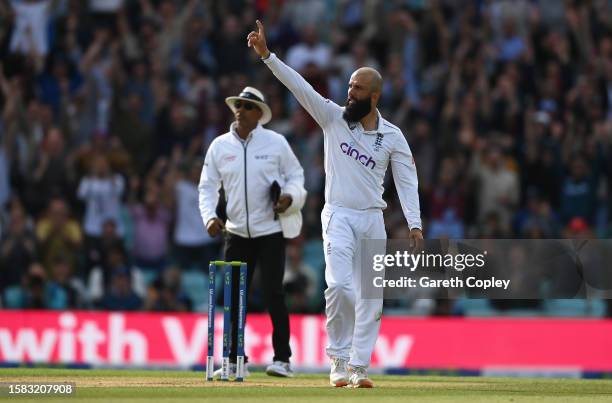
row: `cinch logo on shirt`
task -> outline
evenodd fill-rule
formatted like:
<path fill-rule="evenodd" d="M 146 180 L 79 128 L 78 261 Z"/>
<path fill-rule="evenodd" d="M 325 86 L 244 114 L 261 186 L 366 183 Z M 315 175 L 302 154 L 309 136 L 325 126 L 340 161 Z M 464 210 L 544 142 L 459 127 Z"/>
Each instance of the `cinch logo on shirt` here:
<path fill-rule="evenodd" d="M 357 149 L 346 143 L 341 143 L 340 147 L 343 153 L 354 159 L 358 161 L 363 165 L 370 169 L 374 169 L 376 165 L 375 161 L 370 157 L 364 154 L 361 154 Z"/>

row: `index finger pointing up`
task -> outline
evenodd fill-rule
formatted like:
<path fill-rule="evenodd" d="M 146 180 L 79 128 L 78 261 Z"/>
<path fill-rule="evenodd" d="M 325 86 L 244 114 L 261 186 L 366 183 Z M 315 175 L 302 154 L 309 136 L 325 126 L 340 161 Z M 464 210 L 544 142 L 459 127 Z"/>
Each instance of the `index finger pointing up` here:
<path fill-rule="evenodd" d="M 260 34 L 264 34 L 264 27 L 260 20 L 256 20 L 256 25 L 257 23 L 258 29 Z"/>

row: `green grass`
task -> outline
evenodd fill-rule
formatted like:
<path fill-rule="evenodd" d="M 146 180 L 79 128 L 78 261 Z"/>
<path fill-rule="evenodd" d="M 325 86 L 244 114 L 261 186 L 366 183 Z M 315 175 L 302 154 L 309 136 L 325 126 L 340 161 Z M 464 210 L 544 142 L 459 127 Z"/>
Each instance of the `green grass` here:
<path fill-rule="evenodd" d="M 185 371 L 98 370 L 84 370 L 33 368 L 0 369 L 0 382 L 76 382 L 76 395 L 69 397 L 0 397 L 1 401 L 38 402 L 48 401 L 91 402 L 199 402 L 205 401 L 247 403 L 255 401 L 269 403 L 283 402 L 298 403 L 312 403 L 316 401 L 349 402 L 468 402 L 612 402 L 612 380 L 545 379 L 429 376 L 395 376 L 381 375 L 372 377 L 376 385 L 375 389 L 338 389 L 328 386 L 326 375 L 299 375 L 293 379 L 272 378 L 260 373 L 255 373 L 243 383 L 204 382 L 203 372 Z"/>

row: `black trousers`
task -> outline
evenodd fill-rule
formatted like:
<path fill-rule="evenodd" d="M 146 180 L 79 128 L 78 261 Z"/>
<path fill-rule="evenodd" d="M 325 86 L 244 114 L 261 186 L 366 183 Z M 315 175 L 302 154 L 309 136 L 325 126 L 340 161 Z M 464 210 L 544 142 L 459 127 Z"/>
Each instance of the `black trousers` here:
<path fill-rule="evenodd" d="M 289 343 L 289 317 L 282 283 L 285 267 L 285 248 L 286 242 L 281 232 L 254 238 L 245 238 L 232 234 L 227 234 L 225 246 L 225 261 L 240 261 L 247 262 L 248 267 L 247 284 L 247 295 L 250 288 L 256 265 L 261 272 L 264 301 L 270 315 L 273 328 L 272 343 L 274 351 L 274 361 L 281 361 L 288 362 L 291 355 Z M 237 348 L 238 303 L 239 275 L 238 268 L 233 268 L 232 285 L 232 339 L 230 353 L 230 362 L 236 362 Z M 245 361 L 249 360 L 245 356 Z"/>

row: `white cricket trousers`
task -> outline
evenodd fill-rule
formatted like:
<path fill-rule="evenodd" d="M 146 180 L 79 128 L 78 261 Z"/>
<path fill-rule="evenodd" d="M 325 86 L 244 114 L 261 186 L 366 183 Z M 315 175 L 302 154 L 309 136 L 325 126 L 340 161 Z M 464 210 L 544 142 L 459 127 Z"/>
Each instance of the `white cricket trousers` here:
<path fill-rule="evenodd" d="M 368 210 L 357 210 L 333 206 L 326 204 L 321 214 L 323 235 L 323 242 L 326 266 L 325 277 L 327 287 L 325 291 L 328 343 L 325 350 L 329 357 L 336 357 L 348 360 L 350 366 L 368 366 L 379 333 L 383 302 L 382 296 L 378 299 L 361 299 L 361 239 L 386 239 L 386 235 L 382 210 L 378 209 Z M 363 270 L 371 270 L 371 267 L 367 267 Z"/>

